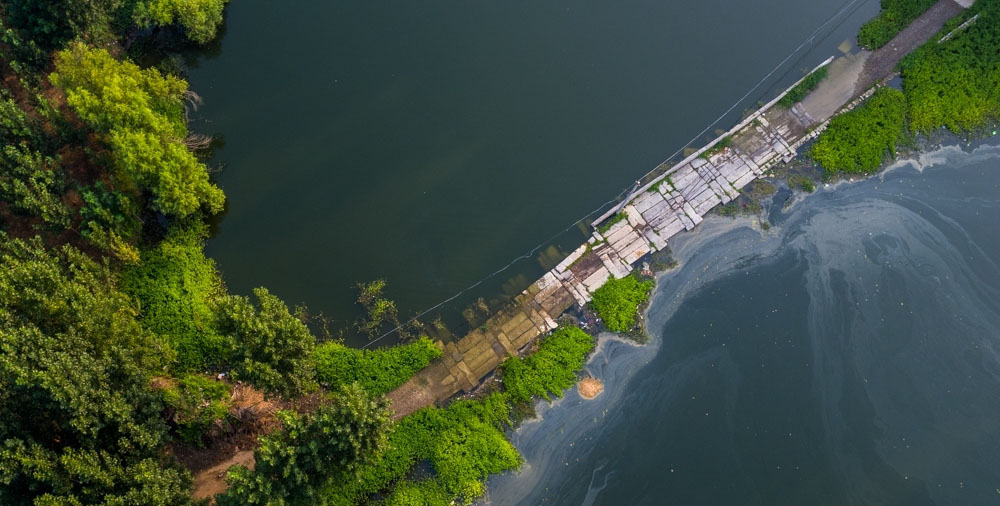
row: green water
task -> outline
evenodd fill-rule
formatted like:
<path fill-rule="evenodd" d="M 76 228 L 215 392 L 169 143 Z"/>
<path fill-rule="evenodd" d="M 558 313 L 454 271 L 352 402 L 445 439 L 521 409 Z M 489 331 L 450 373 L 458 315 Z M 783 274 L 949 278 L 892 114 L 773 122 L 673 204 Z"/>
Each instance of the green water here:
<path fill-rule="evenodd" d="M 770 97 L 837 50 L 877 8 L 877 1 L 740 0 L 591 2 L 516 1 L 510 2 L 404 1 L 290 3 L 241 0 L 228 6 L 225 30 L 217 48 L 199 55 L 189 72 L 190 86 L 205 98 L 193 128 L 225 139 L 212 162 L 225 169 L 216 177 L 228 196 L 228 209 L 208 247 L 233 292 L 244 293 L 263 284 L 292 304 L 301 303 L 334 319 L 334 327 L 347 327 L 356 316 L 354 283 L 385 277 L 404 317 L 447 298 L 531 251 L 526 257 L 457 300 L 424 317 L 429 321 L 439 313 L 454 322 L 459 311 L 481 295 L 493 303 L 522 289 L 585 237 L 574 223 L 623 190 L 715 120 L 831 17 L 835 19 L 716 127 L 729 128 L 746 108 Z"/>

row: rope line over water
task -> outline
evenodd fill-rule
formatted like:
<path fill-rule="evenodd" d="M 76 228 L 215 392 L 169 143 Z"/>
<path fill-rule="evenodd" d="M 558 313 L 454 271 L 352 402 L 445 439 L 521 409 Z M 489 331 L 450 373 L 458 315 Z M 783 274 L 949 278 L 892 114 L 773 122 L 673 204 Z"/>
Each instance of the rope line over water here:
<path fill-rule="evenodd" d="M 649 176 L 678 155 L 708 132 L 744 102 L 797 54 L 816 40 L 817 36 L 832 23 L 840 18 L 839 22 L 832 28 L 835 29 L 845 22 L 848 16 L 870 0 L 845 0 L 837 12 L 817 28 L 797 47 L 783 59 L 748 91 L 721 115 L 689 141 L 659 164 L 642 176 L 640 180 Z M 519 261 L 529 259 L 538 251 L 560 236 L 608 206 L 628 197 L 632 191 L 630 186 L 615 196 L 521 255 L 513 259 L 507 264 L 446 299 L 420 312 L 405 322 L 366 343 L 360 349 L 366 349 L 433 311 L 465 294 L 510 268 Z M 783 75 L 788 75 L 789 69 Z"/>

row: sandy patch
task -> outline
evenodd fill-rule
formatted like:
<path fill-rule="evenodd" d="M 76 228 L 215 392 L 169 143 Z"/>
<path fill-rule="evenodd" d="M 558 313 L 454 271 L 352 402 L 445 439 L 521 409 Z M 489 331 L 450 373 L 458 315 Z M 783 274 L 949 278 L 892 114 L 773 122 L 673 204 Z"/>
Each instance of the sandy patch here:
<path fill-rule="evenodd" d="M 604 387 L 603 383 L 599 379 L 591 377 L 586 377 L 578 382 L 578 389 L 581 396 L 585 399 L 593 399 L 603 391 Z"/>

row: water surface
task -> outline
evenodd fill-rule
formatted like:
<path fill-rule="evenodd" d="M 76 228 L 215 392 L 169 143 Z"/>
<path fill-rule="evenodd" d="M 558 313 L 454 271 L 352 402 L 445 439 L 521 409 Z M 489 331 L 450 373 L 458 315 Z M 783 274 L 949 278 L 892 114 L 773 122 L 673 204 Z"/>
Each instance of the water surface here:
<path fill-rule="evenodd" d="M 574 249 L 585 237 L 572 224 L 607 201 L 699 133 L 791 53 L 795 54 L 717 126 L 728 129 L 742 112 L 832 54 L 878 9 L 877 0 L 741 0 L 589 2 L 523 1 L 373 1 L 282 2 L 242 0 L 227 6 L 226 28 L 216 53 L 202 56 L 189 73 L 191 87 L 206 99 L 194 128 L 220 134 L 226 142 L 212 162 L 225 167 L 217 180 L 228 196 L 228 209 L 206 251 L 217 260 L 230 289 L 240 294 L 262 284 L 293 304 L 302 302 L 344 324 L 354 318 L 353 284 L 384 276 L 404 315 L 429 307 L 490 274 L 540 244 Z M 522 290 L 560 256 L 559 250 L 543 248 L 454 304 L 453 313 L 480 295 L 488 299 Z M 795 49 L 819 27 L 823 27 L 801 52 Z M 548 241 L 569 225 L 570 232 Z"/>
<path fill-rule="evenodd" d="M 741 222 L 716 217 L 674 243 L 683 266 L 663 276 L 648 315 L 654 342 L 641 348 L 605 337 L 588 369 L 606 382 L 605 392 L 593 401 L 582 401 L 574 391 L 513 435 L 526 460 L 523 471 L 490 480 L 490 504 L 639 505 L 643 504 L 838 505 L 996 504 L 1000 497 L 1000 280 L 1000 241 L 996 221 L 1000 214 L 1000 147 L 983 146 L 969 154 L 951 146 L 894 167 L 885 176 L 818 192 L 779 214 L 779 225 L 764 233 Z"/>

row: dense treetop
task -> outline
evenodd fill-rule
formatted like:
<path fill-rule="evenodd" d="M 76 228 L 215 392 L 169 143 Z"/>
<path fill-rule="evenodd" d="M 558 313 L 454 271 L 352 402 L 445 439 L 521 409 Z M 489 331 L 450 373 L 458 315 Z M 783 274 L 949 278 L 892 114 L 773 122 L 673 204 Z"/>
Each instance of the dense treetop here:
<path fill-rule="evenodd" d="M 155 69 L 141 69 L 131 62 L 115 60 L 105 49 L 93 49 L 78 42 L 56 55 L 56 71 L 49 78 L 66 92 L 66 100 L 82 120 L 97 131 L 107 134 L 106 141 L 111 149 L 116 177 L 126 184 L 133 184 L 152 193 L 154 208 L 167 214 L 187 216 L 203 207 L 213 213 L 221 211 L 225 196 L 209 179 L 207 169 L 187 148 L 183 142 L 187 134 L 183 100 L 188 85 L 176 77 L 163 75 Z"/>

